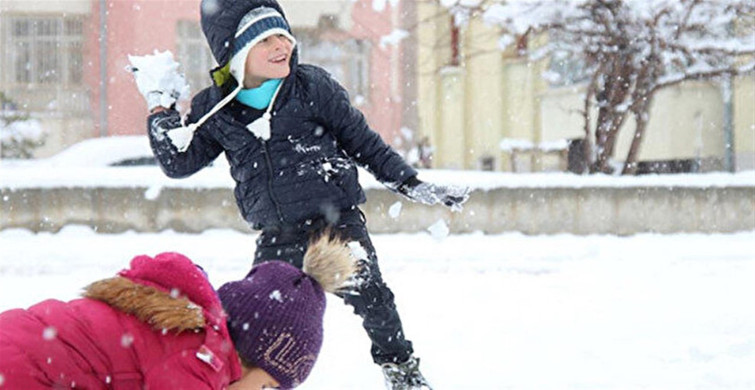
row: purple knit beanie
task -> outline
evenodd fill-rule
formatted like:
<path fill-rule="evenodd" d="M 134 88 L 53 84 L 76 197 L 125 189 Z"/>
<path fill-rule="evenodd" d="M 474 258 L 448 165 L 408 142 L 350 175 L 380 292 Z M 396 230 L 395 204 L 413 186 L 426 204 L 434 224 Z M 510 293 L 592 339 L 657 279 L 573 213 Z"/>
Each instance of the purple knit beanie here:
<path fill-rule="evenodd" d="M 255 366 L 261 368 L 278 381 L 282 389 L 291 389 L 302 383 L 310 373 L 319 353 L 323 339 L 323 319 L 326 303 L 324 291 L 315 279 L 290 264 L 279 261 L 271 261 L 255 266 L 246 278 L 224 284 L 218 291 L 219 297 L 228 316 L 228 324 L 229 332 L 237 350 L 243 359 Z"/>

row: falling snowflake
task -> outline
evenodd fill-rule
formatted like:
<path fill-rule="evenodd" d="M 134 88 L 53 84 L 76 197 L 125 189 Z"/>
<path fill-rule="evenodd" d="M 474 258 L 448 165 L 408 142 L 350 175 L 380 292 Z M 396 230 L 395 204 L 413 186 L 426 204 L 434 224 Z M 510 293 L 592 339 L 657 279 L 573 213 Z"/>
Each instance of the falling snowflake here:
<path fill-rule="evenodd" d="M 447 225 L 444 220 L 440 219 L 437 222 L 427 228 L 427 229 L 431 234 L 433 238 L 440 240 L 448 236 L 450 231 Z"/>
<path fill-rule="evenodd" d="M 162 186 L 160 185 L 151 185 L 144 193 L 144 198 L 147 200 L 156 200 L 159 196 L 162 190 Z"/>
<path fill-rule="evenodd" d="M 121 340 L 121 346 L 125 348 L 129 347 L 133 344 L 134 340 L 134 336 L 128 333 L 122 335 Z"/>
<path fill-rule="evenodd" d="M 398 218 L 401 212 L 402 208 L 402 204 L 399 200 L 392 205 L 390 207 L 388 211 L 390 217 L 394 219 Z"/>

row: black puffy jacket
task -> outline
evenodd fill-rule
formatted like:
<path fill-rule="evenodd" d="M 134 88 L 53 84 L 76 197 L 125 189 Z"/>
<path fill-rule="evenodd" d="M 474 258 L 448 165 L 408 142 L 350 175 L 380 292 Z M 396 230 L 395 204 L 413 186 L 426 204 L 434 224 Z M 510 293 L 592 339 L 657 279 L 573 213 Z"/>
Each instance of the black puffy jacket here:
<path fill-rule="evenodd" d="M 235 196 L 242 215 L 253 228 L 260 229 L 274 226 L 298 224 L 307 220 L 349 208 L 365 201 L 364 193 L 358 181 L 356 163 L 370 171 L 377 179 L 393 188 L 417 173 L 367 125 L 361 112 L 353 107 L 345 90 L 323 69 L 310 65 L 298 65 L 295 54 L 291 61 L 291 73 L 284 81 L 278 96 L 273 103 L 270 139 L 264 141 L 256 137 L 245 126 L 264 113 L 234 101 L 213 115 L 198 128 L 186 152 L 179 152 L 163 133 L 164 129 L 176 127 L 180 121 L 177 111 L 169 110 L 150 116 L 148 122 L 151 146 L 163 170 L 168 176 L 176 178 L 189 176 L 212 162 L 223 151 L 231 167 L 231 174 L 236 183 Z M 202 13 L 202 27 L 221 68 L 229 60 L 226 42 L 231 40 L 237 24 L 245 13 L 259 5 L 273 6 L 281 11 L 277 3 L 269 1 L 212 0 L 222 7 L 226 2 L 229 8 L 209 15 Z M 215 85 L 200 92 L 193 98 L 187 123 L 193 123 L 215 106 L 231 89 L 229 85 L 219 86 Z"/>

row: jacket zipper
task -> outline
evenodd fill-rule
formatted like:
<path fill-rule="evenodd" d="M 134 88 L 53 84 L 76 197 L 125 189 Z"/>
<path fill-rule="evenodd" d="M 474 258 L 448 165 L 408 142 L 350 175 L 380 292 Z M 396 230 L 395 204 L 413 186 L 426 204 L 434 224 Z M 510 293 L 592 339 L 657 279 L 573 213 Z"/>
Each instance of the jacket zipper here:
<path fill-rule="evenodd" d="M 268 181 L 268 193 L 272 202 L 275 206 L 278 217 L 280 222 L 284 224 L 284 219 L 280 205 L 273 192 L 273 187 L 272 185 L 274 172 L 272 166 L 272 160 L 269 154 L 267 142 L 261 139 L 260 141 L 263 147 L 263 153 L 265 156 L 268 173 L 269 174 Z"/>

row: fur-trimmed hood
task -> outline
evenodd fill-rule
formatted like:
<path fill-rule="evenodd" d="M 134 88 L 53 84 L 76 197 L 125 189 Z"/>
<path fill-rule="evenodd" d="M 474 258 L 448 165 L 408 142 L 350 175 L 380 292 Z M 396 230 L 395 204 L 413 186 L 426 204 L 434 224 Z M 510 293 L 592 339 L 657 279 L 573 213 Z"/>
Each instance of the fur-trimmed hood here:
<path fill-rule="evenodd" d="M 178 253 L 161 253 L 154 257 L 141 255 L 132 259 L 129 266 L 113 277 L 94 282 L 85 288 L 83 298 L 66 302 L 50 299 L 24 309 L 17 309 L 0 313 L 0 371 L 4 378 L 3 389 L 68 388 L 72 387 L 92 389 L 117 388 L 184 389 L 220 389 L 241 378 L 241 365 L 228 330 L 220 300 L 203 270 L 186 257 Z"/>
<path fill-rule="evenodd" d="M 135 316 L 143 322 L 150 324 L 154 329 L 180 333 L 184 331 L 203 329 L 206 325 L 205 317 L 203 313 L 203 308 L 183 296 L 168 293 L 153 287 L 136 283 L 124 277 L 117 276 L 95 282 L 86 287 L 83 296 L 103 302 L 120 311 Z"/>

